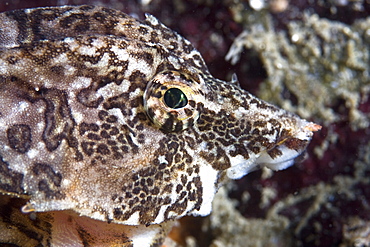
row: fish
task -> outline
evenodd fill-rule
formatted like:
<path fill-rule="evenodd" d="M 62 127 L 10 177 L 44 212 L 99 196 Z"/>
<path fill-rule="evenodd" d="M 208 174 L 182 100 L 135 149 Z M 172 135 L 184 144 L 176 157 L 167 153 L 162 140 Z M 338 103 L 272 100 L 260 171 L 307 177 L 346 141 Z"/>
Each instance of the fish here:
<path fill-rule="evenodd" d="M 257 98 L 241 88 L 235 76 L 228 82 L 214 78 L 210 73 L 201 55 L 190 42 L 164 25 L 152 15 L 146 13 L 145 20 L 138 20 L 120 11 L 103 7 L 85 5 L 36 8 L 0 13 L 0 242 L 17 246 L 161 246 L 175 221 L 186 215 L 205 216 L 211 213 L 213 199 L 218 189 L 230 179 L 238 179 L 252 171 L 264 167 L 276 170 L 286 169 L 303 156 L 313 134 L 322 127 Z"/>

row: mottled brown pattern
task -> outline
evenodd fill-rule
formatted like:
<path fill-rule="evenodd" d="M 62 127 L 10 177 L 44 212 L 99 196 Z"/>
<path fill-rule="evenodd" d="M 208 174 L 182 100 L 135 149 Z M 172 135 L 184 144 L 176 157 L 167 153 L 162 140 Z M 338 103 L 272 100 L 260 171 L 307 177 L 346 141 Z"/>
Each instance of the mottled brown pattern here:
<path fill-rule="evenodd" d="M 206 215 L 210 213 L 212 199 L 224 177 L 238 178 L 261 166 L 282 169 L 292 164 L 294 158 L 303 152 L 317 126 L 256 98 L 240 88 L 236 82 L 229 83 L 213 78 L 209 73 L 199 52 L 186 40 L 149 15 L 142 22 L 116 10 L 91 6 L 68 6 L 13 11 L 0 14 L 0 161 L 1 223 L 5 230 L 0 233 L 0 242 L 22 246 L 28 241 L 45 246 L 56 245 L 68 240 L 67 245 L 128 246 L 160 246 L 173 220 L 186 215 Z M 53 226 L 45 230 L 45 225 Z"/>

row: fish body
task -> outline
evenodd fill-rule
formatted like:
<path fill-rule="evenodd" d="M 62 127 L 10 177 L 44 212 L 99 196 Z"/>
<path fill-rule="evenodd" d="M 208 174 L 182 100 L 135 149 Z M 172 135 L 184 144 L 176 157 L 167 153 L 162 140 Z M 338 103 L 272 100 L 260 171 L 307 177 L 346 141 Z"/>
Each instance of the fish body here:
<path fill-rule="evenodd" d="M 100 246 L 160 246 L 174 220 L 186 215 L 209 215 L 214 195 L 225 178 L 238 179 L 251 171 L 264 166 L 277 170 L 290 166 L 304 151 L 314 132 L 320 127 L 259 99 L 240 88 L 236 81 L 226 82 L 212 77 L 199 52 L 185 39 L 159 22 L 154 16 L 147 15 L 145 20 L 139 21 L 119 11 L 96 6 L 65 6 L 11 11 L 0 14 L 0 187 L 1 225 L 0 242 L 24 246 L 28 243 L 57 246 L 95 245 Z"/>

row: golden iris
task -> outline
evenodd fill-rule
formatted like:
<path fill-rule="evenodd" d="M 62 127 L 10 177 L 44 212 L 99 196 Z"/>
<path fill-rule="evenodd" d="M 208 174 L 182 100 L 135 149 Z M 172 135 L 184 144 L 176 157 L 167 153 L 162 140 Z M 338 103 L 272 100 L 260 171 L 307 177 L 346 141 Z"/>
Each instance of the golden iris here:
<path fill-rule="evenodd" d="M 202 90 L 202 84 L 197 81 L 190 75 L 176 71 L 164 71 L 154 76 L 152 80 L 148 82 L 144 95 L 144 108 L 146 113 L 155 125 L 166 132 L 180 131 L 187 128 L 197 120 L 199 116 L 199 103 L 204 103 L 204 90 Z"/>

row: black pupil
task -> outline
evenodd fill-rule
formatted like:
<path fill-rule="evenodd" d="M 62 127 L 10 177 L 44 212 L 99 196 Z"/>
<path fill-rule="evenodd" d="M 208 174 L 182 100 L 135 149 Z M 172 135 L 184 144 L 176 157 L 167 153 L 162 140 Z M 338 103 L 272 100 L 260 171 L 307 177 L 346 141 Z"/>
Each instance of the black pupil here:
<path fill-rule="evenodd" d="M 169 107 L 174 109 L 181 108 L 187 105 L 188 101 L 186 96 L 180 89 L 176 88 L 171 88 L 165 92 L 164 97 L 165 104 Z"/>

